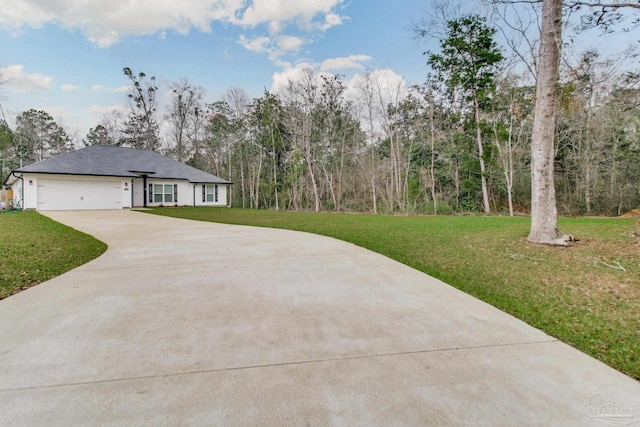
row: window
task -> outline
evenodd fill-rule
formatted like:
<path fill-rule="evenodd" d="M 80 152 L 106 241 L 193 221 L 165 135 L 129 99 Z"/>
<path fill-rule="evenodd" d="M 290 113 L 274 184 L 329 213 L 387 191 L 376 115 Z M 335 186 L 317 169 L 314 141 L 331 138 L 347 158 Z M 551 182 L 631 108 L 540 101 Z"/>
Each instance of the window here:
<path fill-rule="evenodd" d="M 218 202 L 218 185 L 203 185 L 202 188 L 202 199 L 203 203 L 208 202 Z"/>
<path fill-rule="evenodd" d="M 177 184 L 149 184 L 149 203 L 177 203 Z"/>

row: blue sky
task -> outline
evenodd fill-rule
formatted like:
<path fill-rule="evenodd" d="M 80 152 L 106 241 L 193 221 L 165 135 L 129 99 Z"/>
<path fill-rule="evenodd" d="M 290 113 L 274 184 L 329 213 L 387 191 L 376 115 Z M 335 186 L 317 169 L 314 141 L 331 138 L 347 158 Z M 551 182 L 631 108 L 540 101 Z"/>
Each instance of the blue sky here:
<path fill-rule="evenodd" d="M 179 2 L 171 0 L 139 0 L 132 2 L 117 0 L 4 0 L 0 12 L 0 72 L 5 83 L 0 86 L 0 102 L 10 123 L 18 112 L 31 108 L 44 109 L 73 133 L 82 138 L 89 128 L 98 124 L 102 114 L 117 105 L 127 106 L 126 90 L 127 80 L 121 70 L 127 66 L 154 76 L 165 87 L 172 81 L 184 78 L 207 89 L 207 100 L 213 102 L 232 86 L 240 87 L 253 97 L 272 87 L 275 75 L 285 78 L 297 68 L 306 67 L 344 75 L 348 78 L 368 70 L 389 69 L 410 84 L 421 83 L 426 73 L 424 48 L 413 38 L 412 23 L 427 13 L 426 2 L 417 0 L 393 2 L 383 0 L 365 1 L 319 0 L 199 0 Z"/>
<path fill-rule="evenodd" d="M 427 73 L 423 51 L 438 49 L 436 40 L 428 45 L 415 40 L 411 24 L 428 16 L 430 1 L 421 0 L 182 0 L 2 0 L 0 11 L 0 82 L 0 102 L 11 125 L 16 114 L 31 108 L 42 109 L 48 112 L 79 140 L 110 110 L 126 111 L 128 82 L 122 72 L 124 66 L 153 75 L 165 90 L 170 82 L 185 78 L 207 90 L 207 102 L 217 101 L 230 87 L 241 87 L 252 97 L 260 96 L 264 90 L 295 76 L 301 68 L 343 74 L 348 81 L 367 71 L 379 71 L 380 77 L 410 85 L 422 83 Z"/>

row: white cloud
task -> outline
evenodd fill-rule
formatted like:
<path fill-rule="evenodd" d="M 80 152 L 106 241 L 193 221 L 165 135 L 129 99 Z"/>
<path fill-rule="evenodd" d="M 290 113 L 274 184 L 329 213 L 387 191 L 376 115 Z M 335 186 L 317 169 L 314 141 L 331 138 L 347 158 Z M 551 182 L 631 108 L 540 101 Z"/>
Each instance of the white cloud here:
<path fill-rule="evenodd" d="M 126 35 L 147 35 L 158 34 L 162 36 L 167 30 L 183 34 L 195 29 L 209 33 L 212 22 L 220 21 L 245 26 L 254 26 L 266 23 L 273 34 L 279 34 L 286 24 L 295 23 L 302 29 L 323 31 L 341 23 L 343 19 L 337 13 L 337 9 L 342 6 L 345 0 L 193 0 L 186 2 L 171 0 L 147 0 L 125 1 L 101 0 L 4 0 L 0 12 L 0 28 L 19 30 L 26 27 L 38 28 L 46 24 L 54 24 L 67 29 L 80 30 L 87 39 L 101 47 L 107 47 L 118 42 Z"/>
<path fill-rule="evenodd" d="M 243 35 L 241 35 L 239 41 L 240 44 L 246 49 L 257 53 L 261 53 L 268 52 L 270 49 L 271 41 L 269 37 L 261 37 L 250 40 Z"/>
<path fill-rule="evenodd" d="M 403 77 L 390 69 L 378 69 L 370 71 L 366 74 L 355 74 L 348 83 L 347 88 L 348 96 L 352 99 L 362 98 L 356 93 L 361 93 L 367 91 L 371 93 L 377 103 L 383 106 L 390 105 L 396 105 L 404 99 L 409 94 L 409 87 Z"/>
<path fill-rule="evenodd" d="M 131 87 L 127 86 L 128 85 L 113 88 L 104 86 L 105 85 L 98 84 L 91 86 L 91 91 L 102 92 L 109 92 L 113 93 L 118 92 L 129 92 Z"/>
<path fill-rule="evenodd" d="M 45 111 L 53 117 L 55 121 L 69 132 L 69 123 L 74 123 L 77 117 L 75 113 L 71 111 L 68 107 L 64 106 L 44 106 L 39 109 Z"/>
<path fill-rule="evenodd" d="M 89 112 L 94 114 L 101 115 L 110 114 L 114 112 L 127 113 L 129 109 L 123 105 L 113 105 L 107 106 L 97 105 L 93 105 L 88 108 Z"/>
<path fill-rule="evenodd" d="M 241 35 L 238 42 L 246 49 L 258 53 L 267 53 L 271 61 L 278 66 L 285 68 L 290 67 L 290 63 L 283 61 L 282 56 L 290 53 L 294 53 L 299 51 L 304 42 L 301 38 L 293 36 L 280 36 L 273 40 L 272 38 L 264 36 L 253 39 L 249 39 L 242 35 Z"/>
<path fill-rule="evenodd" d="M 320 25 L 320 30 L 325 31 L 335 26 L 341 25 L 343 21 L 344 17 L 334 13 L 329 13 L 325 15 L 325 22 Z"/>
<path fill-rule="evenodd" d="M 68 84 L 64 84 L 59 88 L 63 91 L 76 91 L 82 88 L 80 87 L 82 86 Z"/>
<path fill-rule="evenodd" d="M 365 67 L 360 63 L 369 61 L 372 59 L 370 56 L 364 55 L 351 55 L 347 57 L 342 57 L 324 60 L 321 65 L 321 70 L 326 71 L 333 70 L 356 69 L 362 69 Z"/>
<path fill-rule="evenodd" d="M 244 0 L 193 0 L 187 3 L 170 0 L 148 0 L 126 1 L 98 0 L 89 1 L 83 0 L 4 0 L 0 15 L 0 26 L 7 28 L 38 27 L 48 23 L 54 23 L 64 28 L 79 29 L 84 33 L 87 39 L 102 47 L 107 47 L 119 41 L 123 35 L 148 35 L 162 32 L 164 30 L 171 30 L 184 34 L 193 29 L 208 32 L 212 21 L 234 21 L 236 11 L 243 7 Z"/>
<path fill-rule="evenodd" d="M 286 93 L 288 88 L 292 85 L 300 84 L 305 85 L 311 83 L 316 87 L 320 87 L 322 84 L 322 76 L 329 77 L 332 75 L 319 71 L 317 71 L 315 66 L 307 62 L 302 62 L 293 67 L 290 66 L 279 72 L 273 74 L 271 85 L 271 92 L 281 94 Z"/>
<path fill-rule="evenodd" d="M 53 81 L 53 77 L 44 75 L 37 73 L 28 73 L 24 71 L 24 65 L 12 65 L 4 68 L 0 68 L 0 80 L 5 88 L 18 92 L 26 93 L 31 92 L 45 91 L 50 89 Z"/>
<path fill-rule="evenodd" d="M 293 83 L 303 81 L 303 79 L 311 73 L 314 73 L 313 66 L 307 63 L 296 64 L 296 67 L 287 67 L 281 72 L 277 72 L 273 74 L 271 92 L 278 94 L 283 92 Z"/>
<path fill-rule="evenodd" d="M 397 105 L 408 96 L 411 89 L 402 76 L 390 69 L 376 69 L 364 74 L 356 74 L 350 79 L 343 79 L 345 86 L 345 97 L 357 104 L 362 104 L 366 102 L 366 91 L 370 94 L 371 101 L 379 108 L 383 110 L 389 105 Z M 305 84 L 309 82 L 318 87 L 323 84 L 322 77 L 330 77 L 334 75 L 321 69 L 317 65 L 308 63 L 300 63 L 295 66 L 273 74 L 271 91 L 275 93 L 285 93 L 287 88 L 292 84 Z"/>
<path fill-rule="evenodd" d="M 240 23 L 248 25 L 255 25 L 263 23 L 276 23 L 298 19 L 304 24 L 309 24 L 315 16 L 319 14 L 325 16 L 328 14 L 335 15 L 334 9 L 343 3 L 343 0 L 254 0 L 252 4 L 243 12 L 239 21 Z"/>
<path fill-rule="evenodd" d="M 385 115 L 388 105 L 397 105 L 407 97 L 412 89 L 407 84 L 403 77 L 390 69 L 377 69 L 364 74 L 356 74 L 347 82 L 347 86 L 345 92 L 345 96 L 352 101 L 356 109 L 360 111 L 363 124 L 363 129 L 369 129 L 372 125 L 374 134 L 382 132 L 380 126 L 381 120 L 379 119 Z M 369 121 L 371 118 L 373 122 Z"/>
<path fill-rule="evenodd" d="M 301 38 L 293 36 L 282 36 L 278 38 L 278 44 L 280 52 L 289 52 L 293 51 L 295 52 L 299 51 L 303 43 L 303 41 Z"/>

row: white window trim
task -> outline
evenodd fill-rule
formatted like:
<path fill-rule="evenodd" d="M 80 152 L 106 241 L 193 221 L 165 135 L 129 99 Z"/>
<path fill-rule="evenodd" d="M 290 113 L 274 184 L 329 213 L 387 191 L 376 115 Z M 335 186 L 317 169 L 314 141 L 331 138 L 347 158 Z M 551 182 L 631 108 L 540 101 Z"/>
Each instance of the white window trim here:
<path fill-rule="evenodd" d="M 217 184 L 203 184 L 202 188 L 203 190 L 203 203 L 218 203 L 219 197 L 219 190 Z"/>
<path fill-rule="evenodd" d="M 148 191 L 148 203 L 157 205 L 164 204 L 177 204 L 178 200 L 178 188 L 177 184 L 151 182 L 147 184 L 149 188 Z M 157 201 L 155 197 L 160 194 L 162 195 L 162 201 Z M 162 193 L 157 193 L 157 187 L 162 187 Z M 167 200 L 170 196 L 171 200 Z"/>

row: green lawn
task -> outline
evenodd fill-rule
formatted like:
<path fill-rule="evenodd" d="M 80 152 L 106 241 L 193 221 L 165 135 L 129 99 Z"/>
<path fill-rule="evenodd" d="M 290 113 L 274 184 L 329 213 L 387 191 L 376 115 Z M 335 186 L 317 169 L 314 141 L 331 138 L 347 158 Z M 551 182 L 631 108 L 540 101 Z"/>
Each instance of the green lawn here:
<path fill-rule="evenodd" d="M 97 257 L 106 251 L 107 246 L 103 243 L 90 236 L 58 223 L 33 211 L 23 211 L 21 212 L 5 212 L 0 214 L 0 256 L 2 261 L 0 271 L 0 299 L 4 298 L 52 278 L 83 264 Z"/>
<path fill-rule="evenodd" d="M 505 311 L 612 366 L 640 381 L 640 256 L 637 221 L 633 219 L 574 218 L 561 220 L 560 225 L 563 232 L 573 235 L 581 240 L 566 249 L 529 244 L 526 239 L 529 225 L 529 218 L 450 216 L 426 217 L 407 217 L 351 214 L 277 212 L 272 211 L 217 208 L 160 208 L 148 212 L 162 215 L 233 224 L 243 224 L 306 231 L 341 239 L 383 254 L 440 279 Z"/>

